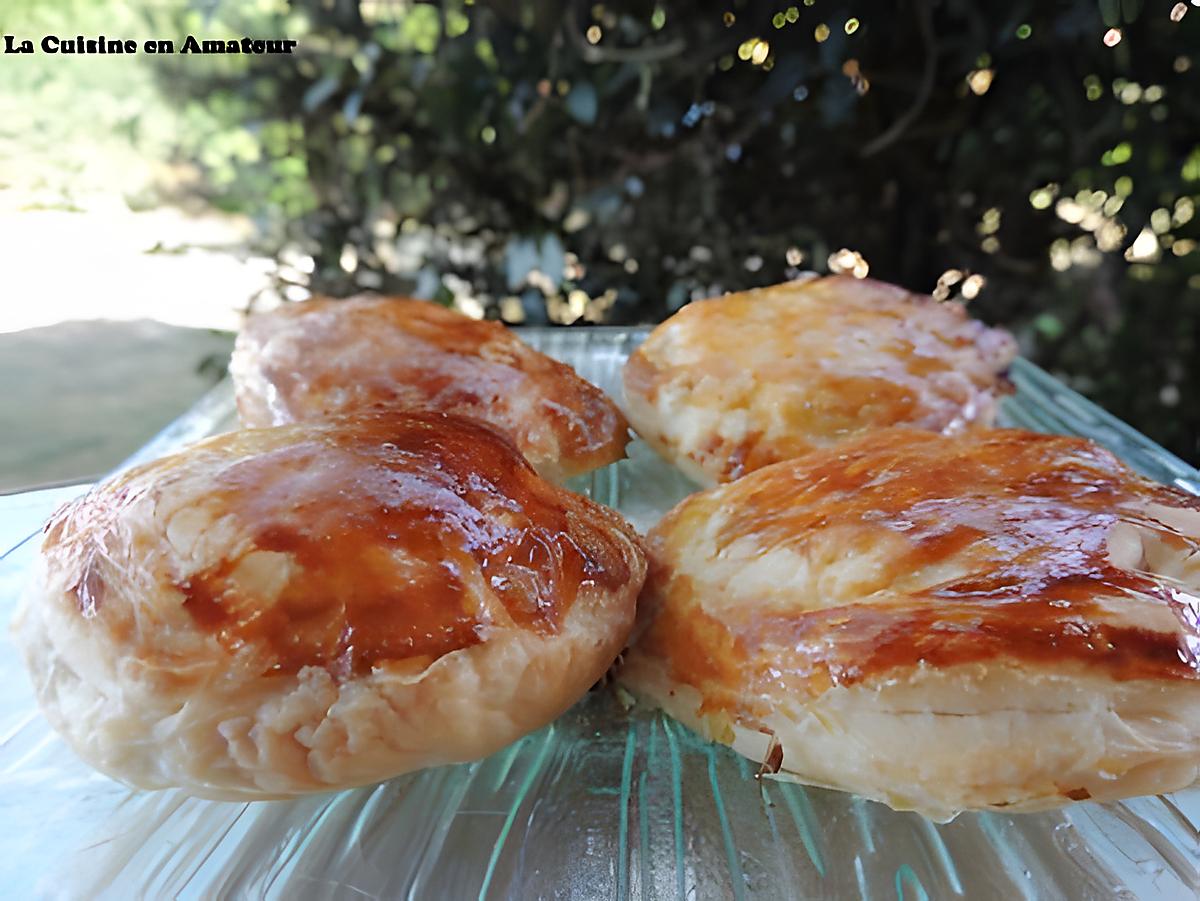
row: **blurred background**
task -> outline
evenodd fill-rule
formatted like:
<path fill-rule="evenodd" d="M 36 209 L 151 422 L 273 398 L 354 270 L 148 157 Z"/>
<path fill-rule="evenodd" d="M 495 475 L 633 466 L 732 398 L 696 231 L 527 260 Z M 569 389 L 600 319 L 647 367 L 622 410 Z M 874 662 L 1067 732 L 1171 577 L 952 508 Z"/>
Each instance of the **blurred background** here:
<path fill-rule="evenodd" d="M 417 294 L 479 316 L 567 327 L 659 321 L 691 300 L 782 280 L 806 270 L 855 272 L 968 303 L 974 316 L 1012 329 L 1026 355 L 1187 460 L 1200 463 L 1200 224 L 1194 218 L 1200 195 L 1200 0 L 1084 0 L 990 3 L 968 0 L 563 3 L 531 0 L 419 3 L 406 0 L 4 0 L 0 32 L 40 41 L 43 35 L 135 38 L 140 51 L 132 56 L 0 55 L 0 215 L 3 292 L 0 304 L 0 490 L 96 476 L 138 446 L 221 376 L 240 311 L 325 294 L 370 290 Z M 145 55 L 142 40 L 292 37 L 300 43 L 292 56 Z"/>

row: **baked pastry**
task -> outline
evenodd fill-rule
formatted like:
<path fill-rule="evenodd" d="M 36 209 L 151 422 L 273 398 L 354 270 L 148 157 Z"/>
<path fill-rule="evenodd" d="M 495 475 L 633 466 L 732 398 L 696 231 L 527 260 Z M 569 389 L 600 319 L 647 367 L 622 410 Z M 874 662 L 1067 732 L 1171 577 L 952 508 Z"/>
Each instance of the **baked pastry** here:
<path fill-rule="evenodd" d="M 831 445 L 876 428 L 905 425 L 951 434 L 993 424 L 997 396 L 1011 389 L 1003 375 L 1017 351 L 1011 335 L 968 318 L 961 304 L 937 302 L 886 283 L 844 275 L 788 283 L 692 303 L 658 326 L 628 360 L 623 374 L 628 415 L 636 431 L 657 451 L 700 484 L 729 481 L 761 467 Z"/>
<path fill-rule="evenodd" d="M 559 482 L 623 458 L 629 437 L 627 424 L 619 409 L 602 391 L 577 375 L 571 368 L 531 348 L 501 323 L 475 320 L 431 302 L 393 298 L 359 297 L 346 300 L 315 300 L 283 306 L 274 311 L 250 316 L 237 339 L 230 367 L 241 420 L 246 427 L 277 425 L 379 404 L 460 414 L 484 420 L 509 435 L 543 477 Z"/>
<path fill-rule="evenodd" d="M 177 786 L 199 797 L 230 799 L 284 797 L 374 782 L 417 768 L 482 757 L 555 718 L 603 675 L 627 639 L 646 566 L 637 535 L 615 512 L 541 480 L 505 437 L 476 421 L 434 413 L 388 413 L 230 433 L 120 475 L 56 514 L 47 527 L 37 575 L 13 629 L 47 717 L 84 759 L 111 776 L 144 789 Z"/>
<path fill-rule="evenodd" d="M 1200 765 L 1200 499 L 1147 481 L 1086 440 L 1003 429 L 950 437 L 909 429 L 890 429 L 771 467 L 683 500 L 648 536 L 650 568 L 633 643 L 618 677 L 633 691 L 707 737 L 731 746 L 785 778 L 844 790 L 941 820 L 967 809 L 1036 810 L 1085 799 L 1102 800 L 1176 790 L 1197 782 Z"/>

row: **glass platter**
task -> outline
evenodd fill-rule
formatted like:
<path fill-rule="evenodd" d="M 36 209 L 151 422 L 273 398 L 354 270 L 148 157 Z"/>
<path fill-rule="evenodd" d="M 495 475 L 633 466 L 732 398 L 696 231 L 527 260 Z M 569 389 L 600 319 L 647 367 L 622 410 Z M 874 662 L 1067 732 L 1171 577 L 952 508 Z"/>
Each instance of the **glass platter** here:
<path fill-rule="evenodd" d="M 81 764 L 42 720 L 5 630 L 0 656 L 0 894 L 7 897 L 536 898 L 1112 898 L 1196 898 L 1200 893 L 1200 789 L 1106 805 L 1083 803 L 1061 811 L 1030 815 L 966 814 L 943 826 L 844 794 L 754 778 L 754 765 L 645 708 L 626 710 L 611 688 L 596 689 L 555 723 L 481 762 L 429 770 L 367 788 L 285 802 L 225 803 L 129 790 Z M 1018 392 L 1004 403 L 1003 424 L 1092 437 L 1151 477 L 1200 494 L 1200 473 L 1024 360 L 1012 369 Z M 626 460 L 586 477 L 572 487 L 618 508 L 642 530 L 694 487 L 637 441 Z M 646 330 L 599 328 L 584 330 L 526 329 L 522 336 L 619 398 L 619 368 Z M 128 462 L 149 459 L 234 425 L 231 388 L 224 382 Z M 28 539 L 0 559 L 0 610 L 7 623 L 37 543 Z"/>

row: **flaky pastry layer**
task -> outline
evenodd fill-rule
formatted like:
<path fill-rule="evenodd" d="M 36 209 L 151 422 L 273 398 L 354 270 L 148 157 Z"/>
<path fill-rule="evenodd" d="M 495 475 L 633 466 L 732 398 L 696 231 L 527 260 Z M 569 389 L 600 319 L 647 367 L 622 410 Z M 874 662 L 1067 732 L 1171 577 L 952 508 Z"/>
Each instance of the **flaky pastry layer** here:
<path fill-rule="evenodd" d="M 943 819 L 962 809 L 1036 809 L 1077 800 L 1176 790 L 1197 780 L 1200 755 L 1200 500 L 1135 475 L 1106 451 L 1084 440 L 1002 429 L 951 437 L 910 429 L 890 429 L 773 466 L 684 500 L 648 535 L 651 567 L 639 607 L 639 627 L 620 676 L 633 690 L 705 734 L 764 761 L 781 752 L 780 772 L 814 784 L 834 786 Z"/>

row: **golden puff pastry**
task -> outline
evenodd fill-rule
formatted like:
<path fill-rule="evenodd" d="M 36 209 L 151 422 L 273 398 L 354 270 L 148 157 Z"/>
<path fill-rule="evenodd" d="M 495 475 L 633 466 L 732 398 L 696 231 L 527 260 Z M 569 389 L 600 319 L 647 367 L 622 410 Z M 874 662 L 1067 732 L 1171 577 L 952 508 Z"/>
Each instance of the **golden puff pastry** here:
<path fill-rule="evenodd" d="M 508 440 L 477 421 L 434 413 L 358 415 L 224 435 L 119 476 L 58 513 L 47 526 L 37 577 L 15 621 L 15 632 L 46 716 L 85 760 L 114 778 L 148 789 L 177 786 L 196 796 L 220 799 L 284 797 L 375 782 L 412 769 L 482 757 L 555 718 L 603 675 L 627 639 L 646 565 L 638 537 L 616 513 L 541 480 Z"/>
<path fill-rule="evenodd" d="M 434 410 L 479 418 L 508 434 L 543 477 L 559 482 L 623 458 L 629 427 L 619 409 L 600 389 L 578 376 L 573 369 L 529 347 L 501 323 L 476 320 L 427 301 L 360 296 L 346 300 L 311 300 L 250 317 L 236 342 L 231 368 L 242 423 L 250 428 L 284 424 L 375 405 Z"/>
<path fill-rule="evenodd" d="M 788 283 L 692 303 L 657 327 L 628 360 L 624 372 L 627 413 L 636 431 L 657 451 L 700 484 L 729 481 L 758 468 L 834 444 L 875 428 L 905 425 L 951 434 L 993 424 L 997 395 L 1011 390 L 1003 375 L 1017 351 L 1011 335 L 968 318 L 961 304 L 939 302 L 878 281 L 835 276 Z"/>
<path fill-rule="evenodd" d="M 1198 781 L 1200 759 L 1200 500 L 1137 476 L 1100 447 L 1080 439 L 1004 430 L 949 437 L 911 429 L 891 429 L 770 467 L 684 500 L 648 535 L 650 574 L 639 605 L 639 625 L 619 677 L 628 687 L 707 737 L 727 744 L 785 778 L 841 789 L 940 820 L 966 809 L 1037 810 L 1088 798 L 1099 800 L 1177 790 Z"/>

